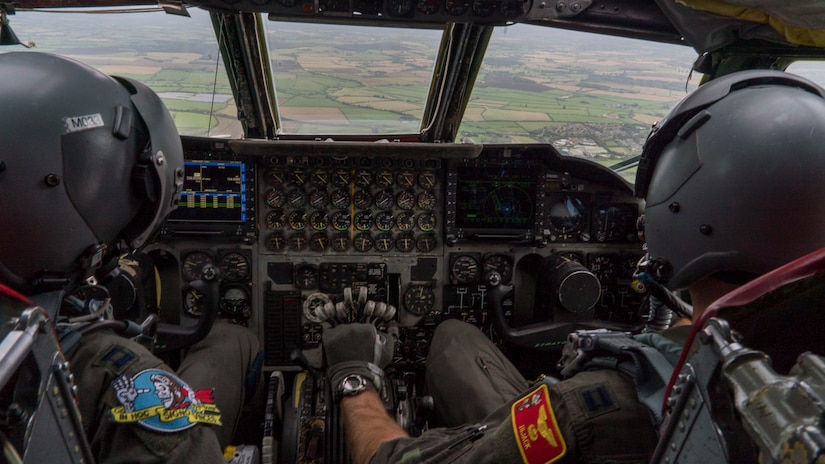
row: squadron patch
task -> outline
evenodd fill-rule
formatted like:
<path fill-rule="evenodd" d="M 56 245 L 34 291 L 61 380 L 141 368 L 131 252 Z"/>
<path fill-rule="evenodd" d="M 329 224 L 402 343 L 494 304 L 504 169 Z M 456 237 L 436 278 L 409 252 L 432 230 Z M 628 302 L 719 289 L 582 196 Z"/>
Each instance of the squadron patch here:
<path fill-rule="evenodd" d="M 566 444 L 562 436 L 551 405 L 548 387 L 543 383 L 542 385 L 513 404 L 511 413 L 514 436 L 521 455 L 526 464 L 548 464 L 556 461 L 566 454 Z"/>
<path fill-rule="evenodd" d="M 150 430 L 161 432 L 175 432 L 187 429 L 200 422 L 215 425 L 221 425 L 219 409 L 214 405 L 213 390 L 193 390 L 179 378 L 167 372 L 156 369 L 146 369 L 131 377 L 123 375 L 111 382 L 121 406 L 110 409 L 115 421 L 121 423 L 136 423 Z"/>

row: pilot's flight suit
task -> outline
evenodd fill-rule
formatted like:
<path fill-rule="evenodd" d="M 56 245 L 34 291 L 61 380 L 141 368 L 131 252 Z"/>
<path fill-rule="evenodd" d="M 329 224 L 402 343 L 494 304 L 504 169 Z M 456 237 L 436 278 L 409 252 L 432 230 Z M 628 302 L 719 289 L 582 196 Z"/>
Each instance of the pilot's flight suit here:
<path fill-rule="evenodd" d="M 244 397 L 245 376 L 253 358 L 258 351 L 258 340 L 247 328 L 218 321 L 204 339 L 192 346 L 176 374 L 142 346 L 125 338 L 106 332 L 94 333 L 84 336 L 79 345 L 69 356 L 78 389 L 79 406 L 92 451 L 98 462 L 114 463 L 185 462 L 225 464 L 222 448 L 229 443 L 239 416 Z M 144 396 L 142 407 L 139 401 L 124 401 L 118 397 L 129 383 L 134 387 L 132 398 Z M 167 420 L 170 414 L 183 414 L 183 418 Z M 172 391 L 177 391 L 179 401 L 174 401 Z M 219 420 L 215 416 L 215 406 L 219 412 Z M 221 426 L 204 425 L 219 422 Z M 144 407 L 147 400 L 154 404 Z M 162 400 L 160 392 L 167 394 Z"/>
<path fill-rule="evenodd" d="M 436 402 L 436 409 L 448 425 L 465 424 L 457 427 L 432 429 L 418 437 L 396 439 L 383 444 L 373 459 L 373 463 L 397 462 L 546 463 L 563 458 L 562 462 L 647 462 L 657 443 L 657 439 L 650 410 L 637 399 L 636 386 L 628 376 L 613 369 L 583 371 L 568 379 L 553 383 L 546 381 L 529 383 L 485 336 L 473 326 L 456 321 L 446 321 L 439 325 L 431 345 L 427 368 L 428 386 Z M 662 334 L 680 344 L 687 338 L 690 325 L 670 329 Z"/>

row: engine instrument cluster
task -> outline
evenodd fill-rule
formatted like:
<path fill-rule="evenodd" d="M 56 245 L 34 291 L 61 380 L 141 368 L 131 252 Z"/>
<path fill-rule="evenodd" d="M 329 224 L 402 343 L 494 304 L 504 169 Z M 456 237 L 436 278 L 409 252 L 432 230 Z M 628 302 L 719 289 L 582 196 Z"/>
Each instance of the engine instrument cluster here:
<path fill-rule="evenodd" d="M 212 265 L 220 275 L 220 315 L 256 329 L 264 346 L 266 367 L 297 367 L 293 350 L 302 349 L 311 365 L 319 366 L 323 315 L 343 300 L 342 291 L 363 292 L 399 325 L 396 364 L 414 368 L 423 364 L 434 328 L 444 319 L 457 318 L 477 325 L 495 341 L 500 342 L 487 296 L 486 277 L 492 271 L 513 288 L 503 301 L 503 313 L 509 326 L 519 327 L 554 318 L 585 317 L 597 323 L 640 324 L 644 293 L 632 285 L 632 274 L 642 252 L 635 225 L 641 210 L 628 183 L 597 163 L 559 155 L 551 146 L 382 144 L 360 143 L 228 141 L 183 137 L 188 169 L 181 211 L 170 217 L 152 248 L 174 264 L 183 317 L 198 317 L 202 297 L 186 286 Z M 567 316 L 542 302 L 541 260 L 551 255 L 579 263 L 597 278 L 601 289 L 592 299 L 598 302 L 584 314 Z M 547 344 L 557 348 L 558 339 Z"/>

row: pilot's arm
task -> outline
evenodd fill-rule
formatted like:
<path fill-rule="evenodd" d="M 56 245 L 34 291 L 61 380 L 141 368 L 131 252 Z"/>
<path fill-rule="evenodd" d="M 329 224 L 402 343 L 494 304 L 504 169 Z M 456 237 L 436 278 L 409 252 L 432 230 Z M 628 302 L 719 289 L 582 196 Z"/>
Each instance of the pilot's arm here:
<path fill-rule="evenodd" d="M 381 400 L 376 391 L 368 389 L 357 395 L 342 398 L 340 404 L 344 422 L 350 453 L 355 464 L 367 464 L 383 443 L 398 438 L 409 436 L 387 413 Z"/>

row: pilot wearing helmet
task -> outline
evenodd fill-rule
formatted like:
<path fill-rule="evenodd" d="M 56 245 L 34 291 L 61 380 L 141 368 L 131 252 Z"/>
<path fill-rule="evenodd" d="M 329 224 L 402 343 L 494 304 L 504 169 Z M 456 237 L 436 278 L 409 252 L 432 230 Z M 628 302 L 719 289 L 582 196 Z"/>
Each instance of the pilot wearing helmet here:
<path fill-rule="evenodd" d="M 714 300 L 772 269 L 825 246 L 825 150 L 825 90 L 808 80 L 779 71 L 737 72 L 711 81 L 686 97 L 654 128 L 645 145 L 636 180 L 637 195 L 646 200 L 644 229 L 648 254 L 644 268 L 651 278 L 671 290 L 688 290 L 696 321 Z M 343 324 L 325 331 L 323 340 L 329 368 L 327 373 L 341 408 L 350 451 L 356 463 L 412 462 L 535 463 L 562 462 L 648 462 L 656 445 L 662 402 L 650 401 L 634 372 L 585 363 L 560 382 L 550 379 L 528 382 L 479 330 L 455 320 L 438 325 L 427 362 L 428 389 L 435 401 L 435 410 L 449 428 L 434 428 L 412 438 L 387 415 L 376 389 L 381 388 L 383 370 L 392 358 L 394 339 L 365 324 Z M 636 341 L 659 354 L 649 355 L 673 367 L 691 328 L 686 318 L 661 333 L 636 336 Z M 769 354 L 781 343 L 763 347 Z M 789 354 L 776 363 L 788 365 Z"/>
<path fill-rule="evenodd" d="M 97 290 L 121 255 L 142 247 L 166 215 L 177 206 L 183 179 L 183 152 L 174 122 L 158 96 L 146 86 L 131 79 L 110 77 L 85 65 L 60 56 L 33 52 L 0 53 L 0 224 L 0 284 L 5 306 L 43 306 L 55 321 L 66 297 L 82 287 L 85 293 Z M 63 337 L 61 344 L 74 375 L 83 427 L 95 459 L 100 462 L 225 462 L 222 450 L 230 441 L 244 398 L 244 378 L 258 349 L 258 340 L 247 328 L 225 323 L 215 323 L 210 333 L 192 347 L 176 374 L 140 344 L 107 330 Z M 50 443 L 33 443 L 28 446 L 47 447 Z"/>

